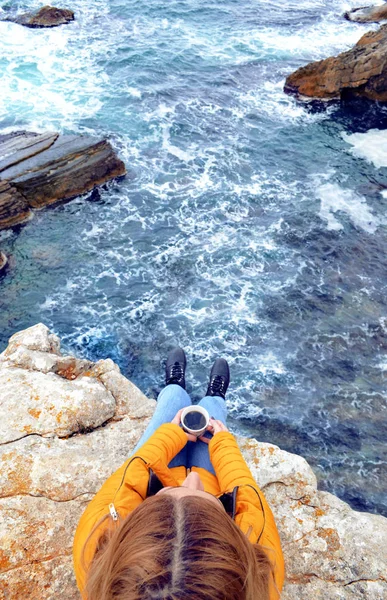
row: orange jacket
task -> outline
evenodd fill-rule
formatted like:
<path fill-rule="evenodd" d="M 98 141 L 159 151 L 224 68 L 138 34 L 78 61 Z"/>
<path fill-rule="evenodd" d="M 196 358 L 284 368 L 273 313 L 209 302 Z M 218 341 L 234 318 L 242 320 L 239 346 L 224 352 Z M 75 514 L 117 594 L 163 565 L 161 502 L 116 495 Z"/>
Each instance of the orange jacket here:
<path fill-rule="evenodd" d="M 75 575 L 83 598 L 87 599 L 84 590 L 86 573 L 82 566 L 81 558 L 84 545 L 94 527 L 104 516 L 109 515 L 98 527 L 87 545 L 84 558 L 86 569 L 94 555 L 98 539 L 104 529 L 108 527 L 116 513 L 123 519 L 146 498 L 150 468 L 155 473 L 164 486 L 180 486 L 188 473 L 184 466 L 169 469 L 167 465 L 187 443 L 186 434 L 179 426 L 171 423 L 165 423 L 150 437 L 148 441 L 109 478 L 88 505 L 80 520 L 75 535 L 73 551 Z M 191 469 L 199 474 L 206 491 L 217 497 L 226 492 L 231 492 L 238 485 L 235 522 L 252 543 L 258 542 L 268 550 L 268 555 L 273 564 L 276 586 L 280 592 L 284 579 L 284 562 L 278 533 L 273 515 L 263 494 L 255 482 L 233 435 L 228 432 L 221 432 L 214 435 L 209 444 L 209 453 L 216 475 L 196 466 Z M 278 594 L 273 585 L 270 596 L 271 600 L 277 600 Z"/>

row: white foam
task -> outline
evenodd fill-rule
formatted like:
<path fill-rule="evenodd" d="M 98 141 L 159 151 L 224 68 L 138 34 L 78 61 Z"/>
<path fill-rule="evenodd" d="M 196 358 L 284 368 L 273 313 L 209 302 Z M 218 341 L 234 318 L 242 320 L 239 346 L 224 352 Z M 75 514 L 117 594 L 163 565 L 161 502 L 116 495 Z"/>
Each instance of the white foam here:
<path fill-rule="evenodd" d="M 351 153 L 358 157 L 365 159 L 368 163 L 373 163 L 376 168 L 387 167 L 387 130 L 372 129 L 365 133 L 357 133 L 351 134 L 341 133 L 344 140 L 353 146 Z"/>
<path fill-rule="evenodd" d="M 113 44 L 112 39 L 113 34 L 107 26 L 105 32 L 99 32 L 95 26 L 83 27 L 83 19 L 93 24 L 93 19 L 101 17 L 109 11 L 102 1 L 96 0 L 91 7 L 87 0 L 77 0 L 74 7 L 78 19 L 65 27 L 38 30 L 25 28 L 13 23 L 0 22 L 0 51 L 2 58 L 2 92 L 0 96 L 0 116 L 12 114 L 29 125 L 29 129 L 62 131 L 67 128 L 75 131 L 80 119 L 95 115 L 103 105 L 102 100 L 110 83 L 99 58 L 106 55 L 106 49 Z M 119 33 L 118 25 L 115 34 Z"/>
<path fill-rule="evenodd" d="M 101 226 L 100 228 L 97 224 L 93 223 L 91 229 L 89 230 L 84 230 L 82 233 L 83 236 L 90 237 L 94 237 L 99 235 L 100 234 L 105 232 L 105 231 Z"/>
<path fill-rule="evenodd" d="M 133 97 L 140 98 L 142 97 L 142 94 L 140 90 L 136 88 L 128 86 L 126 89 L 127 93 L 131 96 Z"/>
<path fill-rule="evenodd" d="M 304 58 L 308 60 L 316 60 L 326 58 L 331 55 L 348 49 L 354 45 L 362 34 L 363 30 L 359 24 L 347 22 L 334 11 L 331 15 L 316 23 L 298 28 L 292 34 L 288 31 L 283 33 L 276 27 L 269 28 L 259 32 L 260 40 L 264 47 L 266 52 L 275 52 L 284 56 L 290 55 L 295 57 Z M 378 27 L 370 24 L 370 29 L 375 29 Z"/>
<path fill-rule="evenodd" d="M 378 368 L 384 372 L 385 371 L 387 371 L 387 359 L 383 359 L 377 366 Z"/>
<path fill-rule="evenodd" d="M 335 183 L 325 183 L 318 188 L 316 193 L 321 202 L 320 217 L 327 222 L 327 228 L 331 230 L 339 230 L 343 229 L 343 225 L 334 215 L 339 212 L 343 212 L 347 214 L 355 226 L 360 228 L 369 233 L 374 233 L 381 221 L 371 211 L 367 204 L 365 198 L 348 189 L 344 189 Z"/>
<path fill-rule="evenodd" d="M 282 362 L 272 352 L 268 352 L 266 355 L 257 357 L 258 371 L 265 376 L 269 374 L 281 375 L 287 372 Z"/>

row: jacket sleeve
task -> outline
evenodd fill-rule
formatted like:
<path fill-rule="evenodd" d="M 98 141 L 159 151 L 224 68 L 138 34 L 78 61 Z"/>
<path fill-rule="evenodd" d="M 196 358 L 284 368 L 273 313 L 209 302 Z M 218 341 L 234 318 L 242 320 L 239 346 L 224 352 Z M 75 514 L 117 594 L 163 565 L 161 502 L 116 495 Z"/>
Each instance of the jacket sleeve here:
<path fill-rule="evenodd" d="M 83 567 L 82 560 L 83 552 L 85 546 L 84 560 L 86 569 L 90 563 L 96 550 L 98 539 L 104 531 L 114 523 L 110 513 L 110 507 L 112 503 L 119 517 L 123 519 L 146 499 L 149 476 L 149 468 L 156 467 L 161 476 L 164 485 L 177 485 L 167 466 L 170 461 L 187 443 L 187 436 L 180 427 L 171 423 L 167 423 L 160 426 L 147 442 L 114 473 L 107 480 L 88 505 L 79 522 L 75 535 L 73 548 L 74 568 L 78 586 L 82 594 L 85 585 L 86 573 Z M 98 523 L 103 520 L 99 526 Z M 89 538 L 93 531 L 93 535 Z"/>
<path fill-rule="evenodd" d="M 236 440 L 230 432 L 221 432 L 214 435 L 209 444 L 210 458 L 216 473 L 222 493 L 231 491 L 238 485 L 235 522 L 248 537 L 252 543 L 258 543 L 266 549 L 269 558 L 273 565 L 275 582 L 278 590 L 282 590 L 285 574 L 284 561 L 278 532 L 272 512 L 262 492 L 256 483 L 242 455 Z"/>

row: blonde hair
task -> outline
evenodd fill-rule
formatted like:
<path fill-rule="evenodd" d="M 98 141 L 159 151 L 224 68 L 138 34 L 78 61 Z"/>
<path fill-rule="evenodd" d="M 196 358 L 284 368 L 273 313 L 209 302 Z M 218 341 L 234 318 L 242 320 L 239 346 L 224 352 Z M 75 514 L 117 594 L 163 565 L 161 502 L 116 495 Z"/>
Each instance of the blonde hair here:
<path fill-rule="evenodd" d="M 272 566 L 264 550 L 257 544 L 252 544 L 222 508 L 209 500 L 192 496 L 177 498 L 167 494 L 149 497 L 139 506 L 115 529 L 107 530 L 100 539 L 97 550 L 88 571 L 86 589 L 87 599 L 95 600 L 269 600 L 269 586 L 273 576 Z"/>

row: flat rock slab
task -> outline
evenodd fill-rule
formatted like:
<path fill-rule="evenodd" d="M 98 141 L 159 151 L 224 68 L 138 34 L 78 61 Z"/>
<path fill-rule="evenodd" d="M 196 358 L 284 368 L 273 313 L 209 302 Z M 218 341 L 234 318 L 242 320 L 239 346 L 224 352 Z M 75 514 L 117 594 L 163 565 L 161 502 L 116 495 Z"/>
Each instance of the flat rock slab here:
<path fill-rule="evenodd" d="M 109 475 L 130 456 L 155 407 L 155 402 L 146 398 L 139 389 L 121 374 L 118 366 L 110 358 L 96 363 L 61 354 L 59 339 L 42 323 L 13 335 L 7 348 L 0 356 L 0 405 L 3 423 L 0 438 L 0 586 L 5 599 L 36 600 L 79 599 L 72 567 L 72 545 L 75 528 L 85 507 Z M 387 596 L 387 519 L 376 515 L 355 512 L 348 505 L 329 493 L 318 491 L 316 477 L 306 461 L 273 445 L 239 437 L 239 445 L 254 477 L 264 491 L 276 518 L 284 551 L 287 576 L 281 600 L 385 600 Z M 72 412 L 72 418 L 58 421 L 59 410 Z"/>
<path fill-rule="evenodd" d="M 61 9 L 47 5 L 36 11 L 23 14 L 13 18 L 5 19 L 30 28 L 40 28 L 55 27 L 60 25 L 67 24 L 74 20 L 74 12 L 68 9 Z"/>
<path fill-rule="evenodd" d="M 39 134 L 32 132 L 20 131 L 5 135 L 0 135 L 0 229 L 13 226 L 31 218 L 33 214 L 32 209 L 38 209 L 62 200 L 67 200 L 87 192 L 111 179 L 122 176 L 126 173 L 125 165 L 116 155 L 109 142 L 105 140 L 100 140 L 87 136 L 63 135 L 53 132 Z"/>
<path fill-rule="evenodd" d="M 387 19 L 387 3 L 383 3 L 385 4 L 379 5 L 356 8 L 346 12 L 344 15 L 345 18 L 350 21 L 363 23 L 374 22 L 379 22 Z"/>
<path fill-rule="evenodd" d="M 387 102 L 387 25 L 383 25 L 378 31 L 366 33 L 351 50 L 321 61 L 311 63 L 299 69 L 287 77 L 284 88 L 284 92 L 308 97 L 324 99 L 333 99 L 348 98 L 357 96 L 367 98 L 374 101 Z"/>

